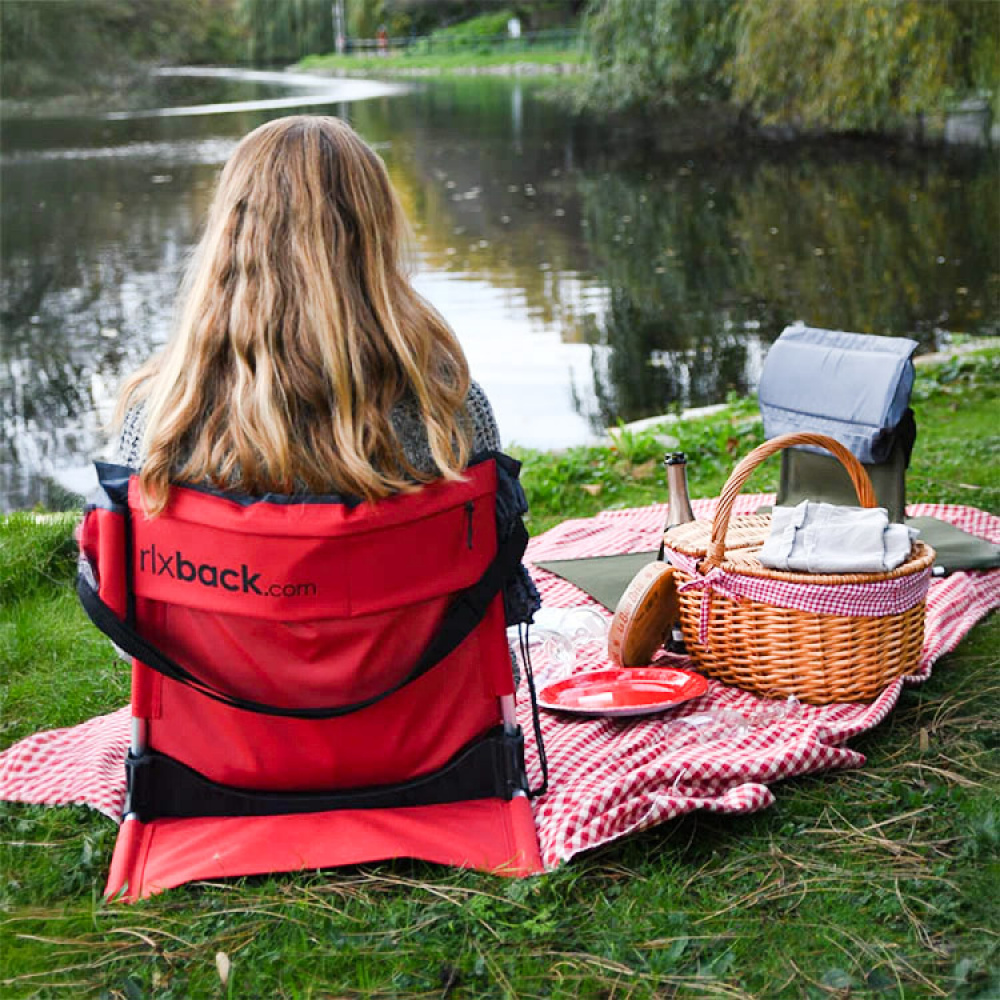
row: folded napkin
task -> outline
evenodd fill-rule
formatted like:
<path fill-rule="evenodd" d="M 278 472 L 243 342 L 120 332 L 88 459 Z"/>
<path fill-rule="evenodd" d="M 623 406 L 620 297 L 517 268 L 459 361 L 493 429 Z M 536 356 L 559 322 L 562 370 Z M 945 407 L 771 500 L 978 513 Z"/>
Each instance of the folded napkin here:
<path fill-rule="evenodd" d="M 795 507 L 775 506 L 772 511 L 771 533 L 758 555 L 761 564 L 774 569 L 814 573 L 872 573 L 888 571 L 900 565 L 908 558 L 917 530 L 901 524 L 891 523 L 885 508 L 865 509 L 804 500 Z"/>

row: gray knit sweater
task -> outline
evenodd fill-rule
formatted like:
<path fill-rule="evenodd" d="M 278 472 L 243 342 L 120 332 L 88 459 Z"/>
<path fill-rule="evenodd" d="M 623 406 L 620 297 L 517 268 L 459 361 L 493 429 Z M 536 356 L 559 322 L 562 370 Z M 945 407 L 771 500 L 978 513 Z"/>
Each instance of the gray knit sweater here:
<path fill-rule="evenodd" d="M 435 468 L 425 428 L 415 401 L 405 400 L 393 410 L 392 421 L 408 459 L 420 471 L 433 472 Z M 501 447 L 500 436 L 489 400 L 479 385 L 472 381 L 465 405 L 473 427 L 472 452 L 499 451 Z M 531 621 L 532 613 L 540 607 L 539 595 L 527 571 L 521 566 L 520 573 L 505 586 L 504 597 L 508 625 Z M 141 405 L 127 411 L 118 439 L 115 460 L 121 464 L 139 470 L 143 462 L 142 440 L 145 423 L 144 411 Z M 517 481 L 508 482 L 502 476 L 501 494 L 498 498 L 498 531 L 502 537 L 510 532 L 514 519 L 527 511 L 527 503 Z"/>

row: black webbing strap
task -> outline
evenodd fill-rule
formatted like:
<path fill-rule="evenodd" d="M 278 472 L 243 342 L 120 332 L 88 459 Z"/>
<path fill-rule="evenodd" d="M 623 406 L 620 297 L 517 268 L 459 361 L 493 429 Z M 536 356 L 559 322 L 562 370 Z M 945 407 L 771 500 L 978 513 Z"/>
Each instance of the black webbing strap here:
<path fill-rule="evenodd" d="M 234 708 L 273 716 L 304 719 L 326 719 L 344 716 L 364 709 L 386 698 L 423 675 L 457 648 L 481 622 L 491 602 L 501 590 L 505 581 L 516 571 L 527 544 L 528 534 L 519 520 L 510 536 L 500 544 L 492 561 L 477 581 L 457 594 L 447 609 L 439 627 L 410 672 L 399 681 L 380 693 L 352 703 L 314 708 L 288 708 L 250 700 L 222 691 L 193 674 L 143 637 L 131 626 L 120 619 L 100 597 L 96 589 L 81 573 L 77 581 L 77 590 L 82 606 L 94 624 L 118 646 L 145 665 L 209 698 Z"/>
<path fill-rule="evenodd" d="M 530 624 L 523 624 L 518 626 L 518 634 L 522 661 L 525 667 L 526 677 L 529 691 L 532 716 L 533 730 L 542 778 L 541 784 L 535 788 L 528 788 L 528 797 L 535 798 L 543 795 L 548 791 L 549 780 L 548 763 L 542 735 L 536 689 L 530 653 Z"/>
<path fill-rule="evenodd" d="M 129 792 L 127 810 L 143 822 L 165 817 L 262 816 L 353 809 L 379 809 L 429 805 L 488 798 L 510 800 L 517 791 L 525 791 L 524 744 L 520 729 L 511 734 L 498 725 L 435 772 L 397 784 L 329 792 L 301 792 L 248 790 L 216 783 L 169 756 L 146 750 L 139 756 L 128 755 L 126 762 Z"/>

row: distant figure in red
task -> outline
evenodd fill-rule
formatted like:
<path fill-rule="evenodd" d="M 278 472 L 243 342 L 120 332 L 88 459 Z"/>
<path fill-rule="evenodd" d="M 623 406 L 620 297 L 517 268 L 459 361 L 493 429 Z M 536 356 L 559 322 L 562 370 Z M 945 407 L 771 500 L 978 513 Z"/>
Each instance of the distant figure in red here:
<path fill-rule="evenodd" d="M 388 51 L 388 34 L 385 25 L 381 25 L 377 30 L 376 34 L 377 46 L 380 55 L 386 55 Z"/>

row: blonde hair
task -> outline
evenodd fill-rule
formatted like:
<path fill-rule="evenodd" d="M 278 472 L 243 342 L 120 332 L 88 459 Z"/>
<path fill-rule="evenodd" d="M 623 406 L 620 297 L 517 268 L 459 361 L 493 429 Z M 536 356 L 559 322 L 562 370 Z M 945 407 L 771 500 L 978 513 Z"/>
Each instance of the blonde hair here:
<path fill-rule="evenodd" d="M 269 122 L 243 138 L 221 173 L 204 232 L 186 276 L 179 324 L 167 347 L 124 383 L 116 414 L 119 426 L 129 408 L 142 403 L 146 415 L 140 490 L 150 515 L 164 510 L 171 479 L 249 492 L 342 491 L 375 500 L 434 478 L 458 479 L 468 459 L 471 433 L 464 403 L 470 385 L 467 364 L 456 338 L 440 315 L 412 289 L 402 261 L 410 233 L 382 161 L 346 123 L 331 117 L 295 116 Z M 392 409 L 406 397 L 416 402 L 437 471 L 418 470 L 408 459 L 391 423 Z"/>

